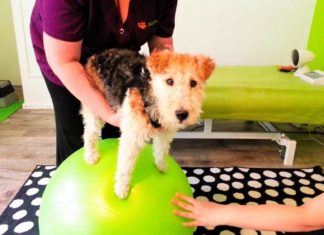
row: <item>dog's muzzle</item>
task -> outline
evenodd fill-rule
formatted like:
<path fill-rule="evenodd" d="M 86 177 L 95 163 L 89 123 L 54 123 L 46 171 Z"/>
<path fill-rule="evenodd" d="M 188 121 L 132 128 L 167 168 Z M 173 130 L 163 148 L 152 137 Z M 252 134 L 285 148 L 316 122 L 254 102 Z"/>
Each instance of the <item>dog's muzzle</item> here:
<path fill-rule="evenodd" d="M 186 119 L 187 119 L 187 118 L 189 114 L 187 111 L 181 110 L 176 110 L 175 113 L 177 118 L 180 122 L 180 123 Z"/>

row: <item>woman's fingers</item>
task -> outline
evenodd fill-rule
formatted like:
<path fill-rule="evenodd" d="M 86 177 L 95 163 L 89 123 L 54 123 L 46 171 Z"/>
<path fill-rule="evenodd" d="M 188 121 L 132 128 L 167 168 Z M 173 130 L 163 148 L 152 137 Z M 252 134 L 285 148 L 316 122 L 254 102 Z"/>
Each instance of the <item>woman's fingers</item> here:
<path fill-rule="evenodd" d="M 195 202 L 195 199 L 192 198 L 186 195 L 180 193 L 176 193 L 176 197 L 177 197 L 183 200 L 192 204 Z"/>
<path fill-rule="evenodd" d="M 192 221 L 188 222 L 184 222 L 183 225 L 183 226 L 190 227 L 195 227 L 199 226 L 197 221 Z"/>
<path fill-rule="evenodd" d="M 193 210 L 193 206 L 191 205 L 176 199 L 175 197 L 173 200 L 172 198 L 172 203 L 177 206 L 183 209 L 188 211 L 192 211 Z"/>
<path fill-rule="evenodd" d="M 195 217 L 193 213 L 184 211 L 174 210 L 174 214 L 176 215 L 190 219 L 194 219 Z"/>

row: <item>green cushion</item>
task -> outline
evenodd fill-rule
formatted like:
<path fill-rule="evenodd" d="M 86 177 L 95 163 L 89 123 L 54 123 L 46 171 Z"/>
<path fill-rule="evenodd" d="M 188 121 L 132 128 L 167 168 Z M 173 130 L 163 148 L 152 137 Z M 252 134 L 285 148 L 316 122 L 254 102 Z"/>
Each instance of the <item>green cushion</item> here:
<path fill-rule="evenodd" d="M 223 67 L 217 67 L 208 81 L 206 88 L 206 97 L 203 104 L 203 118 L 217 119 L 236 120 L 264 121 L 297 123 L 318 124 L 324 124 L 324 86 L 312 85 L 307 83 L 290 73 L 279 72 L 275 66 L 225 66 Z"/>

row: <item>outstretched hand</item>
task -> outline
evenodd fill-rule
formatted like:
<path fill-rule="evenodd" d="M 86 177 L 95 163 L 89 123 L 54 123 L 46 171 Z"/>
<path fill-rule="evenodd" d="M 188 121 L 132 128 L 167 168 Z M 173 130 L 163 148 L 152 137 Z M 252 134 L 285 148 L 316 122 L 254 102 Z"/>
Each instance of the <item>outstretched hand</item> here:
<path fill-rule="evenodd" d="M 176 193 L 175 197 L 172 199 L 172 203 L 183 210 L 174 210 L 174 214 L 185 218 L 192 219 L 192 221 L 183 223 L 184 226 L 205 226 L 210 227 L 221 225 L 221 210 L 223 206 L 214 202 L 206 201 L 201 201 L 187 196 L 180 193 Z"/>

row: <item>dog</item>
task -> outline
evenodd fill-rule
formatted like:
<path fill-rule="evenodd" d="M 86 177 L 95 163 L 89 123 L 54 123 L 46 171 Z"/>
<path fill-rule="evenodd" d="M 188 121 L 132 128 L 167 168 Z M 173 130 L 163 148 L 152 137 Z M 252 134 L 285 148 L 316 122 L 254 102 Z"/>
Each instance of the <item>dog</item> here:
<path fill-rule="evenodd" d="M 152 141 L 155 163 L 158 170 L 164 174 L 167 170 L 165 157 L 169 152 L 171 142 L 176 132 L 197 122 L 202 111 L 201 107 L 204 96 L 204 86 L 215 67 L 214 61 L 209 57 L 202 55 L 196 55 L 182 54 L 165 51 L 154 52 L 148 57 L 136 52 L 125 49 L 108 49 L 89 58 L 85 68 L 91 83 L 97 89 L 101 91 L 114 111 L 120 111 L 122 115 L 120 126 L 121 134 L 119 144 L 117 166 L 114 189 L 117 196 L 121 199 L 127 198 L 129 193 L 131 177 L 139 152 L 147 142 Z M 100 159 L 96 147 L 100 132 L 104 122 L 87 107 L 82 105 L 81 112 L 84 124 L 84 137 L 85 159 L 87 163 L 94 164 Z"/>

